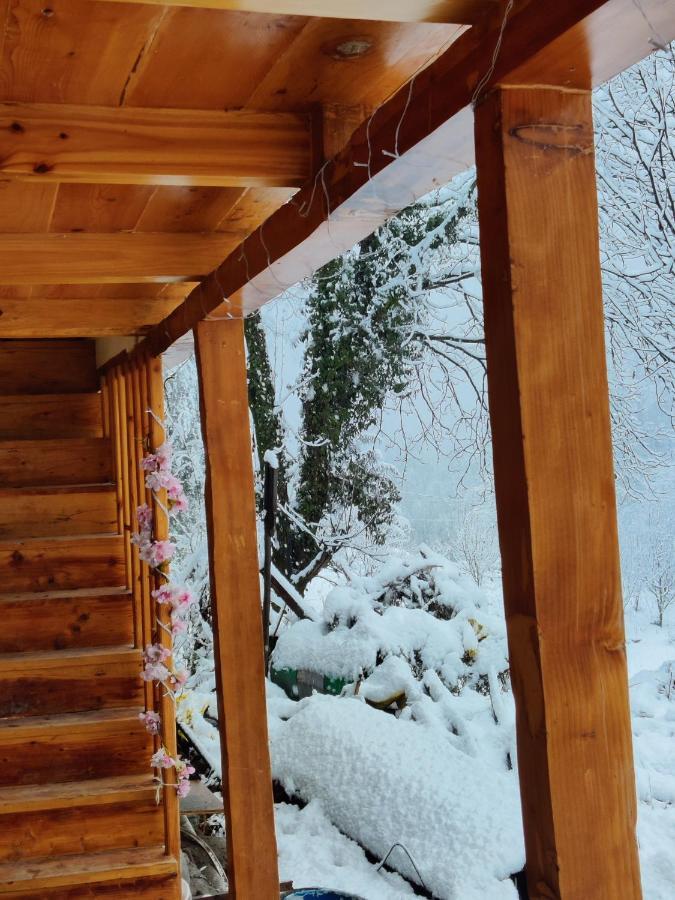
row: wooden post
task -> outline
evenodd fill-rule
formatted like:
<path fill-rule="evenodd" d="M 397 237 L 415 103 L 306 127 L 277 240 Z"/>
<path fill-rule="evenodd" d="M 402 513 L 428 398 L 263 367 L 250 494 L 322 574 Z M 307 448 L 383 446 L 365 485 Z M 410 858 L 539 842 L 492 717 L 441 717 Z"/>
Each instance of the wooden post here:
<path fill-rule="evenodd" d="M 636 839 L 636 795 L 632 751 L 605 354 L 590 93 L 550 87 L 510 87 L 495 90 L 476 110 L 476 141 L 489 392 L 497 502 L 512 677 L 516 701 L 518 750 L 530 898 L 577 900 L 637 900 L 641 895 Z"/>
<path fill-rule="evenodd" d="M 222 751 L 222 777 L 227 821 L 229 893 L 238 900 L 278 900 L 279 886 L 266 712 L 263 650 L 252 456 L 243 319 L 199 322 L 195 330 L 200 386 L 201 418 L 206 460 L 206 496 L 215 661 Z"/>

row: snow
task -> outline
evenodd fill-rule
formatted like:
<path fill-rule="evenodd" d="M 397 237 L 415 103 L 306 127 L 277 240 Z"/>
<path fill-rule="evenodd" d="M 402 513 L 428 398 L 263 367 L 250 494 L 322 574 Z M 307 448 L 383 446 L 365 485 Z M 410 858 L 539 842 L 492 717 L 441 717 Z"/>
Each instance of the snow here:
<path fill-rule="evenodd" d="M 337 699 L 317 695 L 298 704 L 298 710 L 278 732 L 272 745 L 274 775 L 290 794 L 306 800 L 319 799 L 331 822 L 380 858 L 400 841 L 415 859 L 425 886 L 437 896 L 453 900 L 514 900 L 518 896 L 509 876 L 523 868 L 524 852 L 520 824 L 520 805 L 517 778 L 459 750 L 433 729 L 376 711 L 357 699 Z M 409 880 L 417 880 L 416 872 L 401 852 L 395 864 Z"/>
<path fill-rule="evenodd" d="M 498 676 L 506 665 L 506 636 L 499 590 L 477 588 L 461 575 L 455 565 L 423 550 L 423 554 L 392 555 L 377 573 L 340 585 L 316 603 L 317 621 L 299 621 L 284 630 L 281 643 L 283 663 L 345 677 L 349 681 L 341 697 L 315 695 L 301 702 L 292 701 L 277 684 L 267 683 L 268 723 L 274 775 L 290 796 L 308 804 L 303 808 L 283 803 L 276 806 L 281 877 L 299 887 L 334 887 L 370 900 L 393 900 L 413 895 L 408 883 L 393 873 L 379 872 L 364 850 L 379 860 L 399 841 L 409 850 L 424 882 L 440 900 L 515 900 L 517 894 L 508 876 L 522 869 L 524 858 L 517 774 L 507 763 L 516 761 L 513 695 Z M 654 610 L 644 597 L 639 611 L 626 609 L 627 640 L 638 803 L 638 835 L 645 900 L 672 900 L 675 879 L 675 610 L 669 611 L 663 629 L 652 624 Z M 217 715 L 212 678 L 202 676 L 199 684 L 179 705 L 179 720 L 218 775 L 220 771 L 219 733 L 209 719 Z M 403 850 L 396 849 L 387 864 L 413 882 L 417 877 Z M 386 605 L 388 585 L 406 585 L 408 606 Z M 405 706 L 392 715 L 367 704 L 385 704 L 404 694 Z M 449 619 L 433 616 L 434 600 L 445 604 Z M 435 597 L 430 599 L 428 584 L 434 584 Z"/>
<path fill-rule="evenodd" d="M 379 874 L 358 845 L 340 832 L 328 819 L 319 800 L 314 800 L 302 809 L 283 803 L 276 806 L 276 827 L 281 881 L 292 880 L 294 888 L 309 887 L 328 887 L 357 895 L 367 900 L 396 900 L 415 896 L 412 887 L 397 874 L 384 870 Z"/>

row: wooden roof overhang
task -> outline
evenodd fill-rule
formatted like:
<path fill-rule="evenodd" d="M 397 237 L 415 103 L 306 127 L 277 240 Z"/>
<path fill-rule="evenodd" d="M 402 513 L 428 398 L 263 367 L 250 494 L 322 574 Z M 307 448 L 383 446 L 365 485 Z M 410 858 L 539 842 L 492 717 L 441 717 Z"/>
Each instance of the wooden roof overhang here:
<path fill-rule="evenodd" d="M 380 0 L 366 4 L 336 0 L 179 0 L 175 2 L 100 0 L 9 0 L 5 5 L 1 68 L 4 88 L 0 108 L 0 337 L 143 335 L 155 327 L 146 346 L 159 353 L 227 299 L 229 309 L 253 310 L 352 245 L 395 212 L 471 164 L 473 155 L 471 100 L 477 83 L 488 72 L 506 6 L 502 0 Z M 598 83 L 649 53 L 654 31 L 670 40 L 675 34 L 668 0 L 576 0 L 563 4 L 515 0 L 490 83 L 557 79 L 576 87 Z"/>

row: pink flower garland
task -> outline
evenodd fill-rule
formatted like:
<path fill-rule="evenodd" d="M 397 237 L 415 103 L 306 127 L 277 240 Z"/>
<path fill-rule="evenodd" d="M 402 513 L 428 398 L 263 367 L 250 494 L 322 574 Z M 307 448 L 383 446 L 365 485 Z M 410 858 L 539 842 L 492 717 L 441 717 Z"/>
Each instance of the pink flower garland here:
<path fill-rule="evenodd" d="M 137 508 L 138 531 L 132 535 L 131 542 L 138 547 L 140 559 L 166 579 L 166 583 L 151 593 L 158 606 L 169 606 L 171 623 L 170 633 L 174 636 L 185 632 L 187 628 L 186 618 L 195 599 L 188 589 L 171 583 L 166 573 L 167 565 L 175 553 L 176 547 L 171 541 L 153 539 L 153 511 L 146 503 Z M 165 441 L 155 452 L 146 456 L 140 463 L 146 474 L 145 486 L 154 493 L 167 490 L 168 512 L 177 513 L 187 509 L 188 503 L 181 483 L 171 472 L 172 446 Z M 144 666 L 141 676 L 145 681 L 160 683 L 173 699 L 186 683 L 189 674 L 184 670 L 175 670 L 167 665 L 174 650 L 159 643 L 146 645 L 143 655 Z M 177 780 L 176 789 L 179 797 L 185 797 L 190 791 L 189 778 L 196 770 L 178 755 L 174 759 L 162 745 L 152 757 L 150 763 L 153 768 L 166 769 L 175 768 Z M 140 720 L 150 734 L 159 735 L 161 731 L 161 716 L 152 709 L 139 714 Z M 169 630 L 158 621 L 159 627 Z M 162 779 L 158 779 L 160 786 L 164 786 Z"/>

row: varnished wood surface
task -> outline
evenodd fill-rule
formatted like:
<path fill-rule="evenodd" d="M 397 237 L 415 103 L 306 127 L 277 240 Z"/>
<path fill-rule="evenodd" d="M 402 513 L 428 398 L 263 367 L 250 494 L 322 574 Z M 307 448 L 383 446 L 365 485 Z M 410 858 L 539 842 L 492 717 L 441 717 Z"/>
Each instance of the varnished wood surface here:
<path fill-rule="evenodd" d="M 0 717 L 21 717 L 58 714 L 110 708 L 137 707 L 142 703 L 143 685 L 140 676 L 142 665 L 140 650 L 129 648 L 118 649 L 84 648 L 83 649 L 12 653 L 0 655 Z"/>
<path fill-rule="evenodd" d="M 5 284 L 78 284 L 114 282 L 196 280 L 213 269 L 223 254 L 237 244 L 237 236 L 217 233 L 197 234 L 118 233 L 114 234 L 91 233 L 0 235 L 0 281 Z"/>
<path fill-rule="evenodd" d="M 147 761 L 153 752 L 152 739 L 139 725 L 138 716 L 139 710 L 108 710 L 24 719 L 0 720 L 0 760 L 2 764 L 0 775 L 0 786 L 66 782 L 121 775 L 147 774 Z"/>
<path fill-rule="evenodd" d="M 227 823 L 229 890 L 238 897 L 277 900 L 279 885 L 268 738 L 253 478 L 243 322 L 235 319 L 199 323 L 195 333 L 200 389 L 201 422 L 206 456 L 206 499 L 216 679 L 221 740 L 223 786 Z"/>
<path fill-rule="evenodd" d="M 101 400 L 99 394 L 90 394 L 56 394 L 27 396 L 23 395 L 0 395 L 0 438 L 32 439 L 44 436 L 59 437 L 103 437 Z"/>
<path fill-rule="evenodd" d="M 98 595 L 87 592 L 66 593 L 61 595 L 0 597 L 0 610 L 5 626 L 0 633 L 0 653 L 11 653 L 86 647 L 117 646 L 130 646 L 133 641 L 133 614 L 130 595 L 124 592 Z"/>
<path fill-rule="evenodd" d="M 124 586 L 125 581 L 123 536 L 118 535 L 96 535 L 92 536 L 17 539 L 0 541 L 0 581 L 5 592 L 85 589 L 103 586 L 113 588 Z"/>
<path fill-rule="evenodd" d="M 43 341 L 35 340 L 0 341 L 0 395 L 93 392 L 98 391 L 98 379 L 96 372 L 95 348 L 93 342 L 81 341 L 64 341 L 47 344 Z"/>
<path fill-rule="evenodd" d="M 115 488 L 108 485 L 93 485 L 84 487 L 0 488 L 0 538 L 72 536 L 78 534 L 114 534 L 117 530 L 117 509 Z"/>
<path fill-rule="evenodd" d="M 606 368 L 590 92 L 550 88 L 509 88 L 495 91 L 476 111 L 476 138 L 488 381 L 497 502 L 511 674 L 516 702 L 519 770 L 527 853 L 529 896 L 595 900 L 639 900 L 641 894 L 636 837 L 636 803 Z"/>
<path fill-rule="evenodd" d="M 49 333 L 52 338 L 123 336 L 128 335 L 144 335 L 159 321 L 172 312 L 180 301 L 175 299 L 161 297 L 151 298 L 122 297 L 118 298 L 100 298 L 92 297 L 88 299 L 80 298 L 56 298 L 0 299 L 0 338 L 27 338 Z"/>
<path fill-rule="evenodd" d="M 112 482 L 112 465 L 110 441 L 102 438 L 85 439 L 49 439 L 12 441 L 8 440 L 0 441 L 0 485 L 8 487 L 92 484 Z"/>
<path fill-rule="evenodd" d="M 186 238 L 185 251 L 194 261 L 187 277 L 201 277 L 284 202 L 320 160 L 316 148 L 308 146 L 307 118 L 317 119 L 322 103 L 371 110 L 456 38 L 456 25 L 330 18 L 230 10 L 111 3 L 94 0 L 57 0 L 47 7 L 34 0 L 8 0 L 2 9 L 3 41 L 0 53 L 0 80 L 7 124 L 3 157 L 15 176 L 31 182 L 4 181 L 0 188 L 0 235 L 95 233 L 109 236 L 98 264 L 93 252 L 91 277 L 72 276 L 62 267 L 41 282 L 54 284 L 115 282 L 115 273 L 138 286 L 125 297 L 147 296 L 143 285 L 156 279 L 158 255 L 152 244 L 133 244 L 134 261 L 128 266 L 129 233 L 190 235 L 219 232 L 233 237 L 203 264 L 198 262 L 199 251 Z M 113 335 L 126 326 L 133 335 L 166 315 L 164 309 L 145 307 L 144 314 L 99 326 L 83 307 L 69 310 L 83 321 L 44 323 L 44 335 Z M 30 257 L 18 258 L 11 280 L 41 299 L 36 261 L 43 258 L 41 247 Z M 34 333 L 15 305 L 5 309 L 5 334 L 12 337 Z M 203 122 L 239 123 L 223 154 Z M 362 33 L 367 25 L 367 53 L 344 59 L 340 49 Z M 164 123 L 161 142 L 140 124 L 149 118 Z M 187 276 L 170 269 L 159 272 L 159 279 Z M 134 124 L 124 130 L 112 125 L 112 118 Z M 88 179 L 102 183 L 63 183 L 67 179 Z M 234 183 L 261 187 L 204 187 Z M 468 0 L 454 0 L 453 5 L 467 8 Z"/>
<path fill-rule="evenodd" d="M 148 343 L 154 353 L 162 350 L 204 317 L 204 309 L 217 315 L 254 310 L 353 245 L 398 210 L 466 168 L 473 162 L 472 117 L 469 104 L 478 81 L 490 68 L 498 23 L 488 35 L 473 29 L 459 38 L 448 51 L 378 109 L 367 124 L 361 126 L 343 152 L 323 172 L 320 183 L 307 185 L 227 258 L 216 275 L 194 290 L 184 304 L 154 330 Z M 554 5 L 523 1 L 516 2 L 489 85 L 510 77 L 532 56 L 560 46 L 573 47 L 582 76 L 589 86 L 612 75 L 650 52 L 650 28 L 633 0 L 579 0 Z M 675 19 L 664 0 L 643 0 L 644 11 L 661 29 L 665 40 L 675 38 Z M 545 73 L 537 69 L 537 79 L 545 79 Z M 229 306 L 222 303 L 223 294 L 230 299 Z"/>
<path fill-rule="evenodd" d="M 55 104 L 0 103 L 0 175 L 7 178 L 65 183 L 172 185 L 290 187 L 299 186 L 311 176 L 311 136 L 309 115 L 283 112 L 256 112 L 244 110 L 212 111 L 79 106 Z"/>
<path fill-rule="evenodd" d="M 123 877 L 130 883 L 134 878 L 175 875 L 177 868 L 177 862 L 163 854 L 162 849 L 155 847 L 106 852 L 94 855 L 78 855 L 67 858 L 56 858 L 47 862 L 27 861 L 20 864 L 13 863 L 0 867 L 0 889 L 13 894 L 20 890 L 22 884 L 34 893 L 78 884 L 116 882 Z M 170 900 L 174 895 L 166 893 L 166 900 Z"/>

